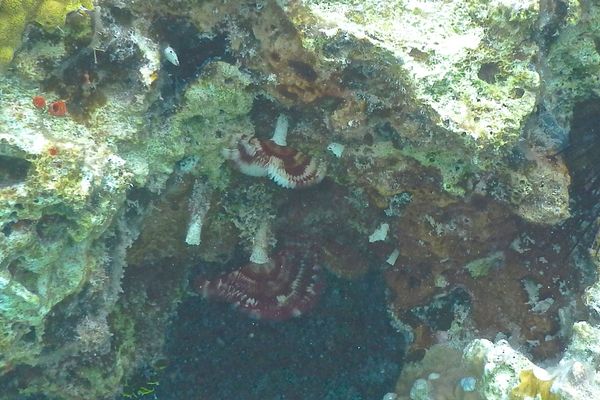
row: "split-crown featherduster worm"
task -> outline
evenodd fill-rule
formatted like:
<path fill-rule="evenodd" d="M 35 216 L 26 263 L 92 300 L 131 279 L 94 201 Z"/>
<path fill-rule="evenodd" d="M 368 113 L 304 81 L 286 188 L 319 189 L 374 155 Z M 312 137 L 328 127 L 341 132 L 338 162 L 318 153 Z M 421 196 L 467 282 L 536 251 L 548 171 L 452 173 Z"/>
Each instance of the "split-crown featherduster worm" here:
<path fill-rule="evenodd" d="M 270 254 L 269 227 L 266 222 L 257 230 L 249 262 L 232 272 L 225 273 L 211 280 L 200 277 L 196 280 L 195 288 L 204 298 L 221 300 L 229 303 L 241 311 L 255 318 L 269 320 L 280 321 L 300 316 L 311 310 L 317 303 L 324 286 L 321 270 L 318 264 L 318 253 L 311 248 L 297 244 L 284 246 L 272 256 Z"/>
<path fill-rule="evenodd" d="M 321 270 L 318 263 L 318 252 L 309 246 L 300 244 L 286 245 L 273 255 L 269 255 L 269 229 L 267 224 L 263 224 L 256 233 L 249 262 L 233 272 L 225 273 L 212 280 L 201 278 L 196 280 L 196 289 L 204 298 L 220 300 L 232 304 L 236 308 L 252 317 L 274 321 L 281 321 L 300 316 L 313 308 L 318 301 L 324 286 Z"/>
<path fill-rule="evenodd" d="M 326 172 L 325 164 L 287 145 L 286 141 L 288 124 L 286 116 L 282 115 L 278 118 L 273 138 L 266 140 L 247 135 L 242 136 L 237 143 L 237 149 L 224 149 L 223 156 L 227 159 L 231 160 L 241 172 L 247 175 L 259 177 L 267 176 L 280 186 L 291 189 L 312 186 L 322 181 Z"/>
<path fill-rule="evenodd" d="M 295 246 L 285 246 L 277 252 L 264 263 L 260 264 L 252 262 L 248 262 L 239 269 L 225 274 L 211 280 L 200 278 L 196 280 L 195 288 L 205 298 L 221 300 L 231 304 L 236 308 L 254 318 L 267 320 L 280 321 L 300 316 L 311 310 L 318 302 L 321 293 L 324 287 L 321 270 L 316 259 L 316 252 Z"/>

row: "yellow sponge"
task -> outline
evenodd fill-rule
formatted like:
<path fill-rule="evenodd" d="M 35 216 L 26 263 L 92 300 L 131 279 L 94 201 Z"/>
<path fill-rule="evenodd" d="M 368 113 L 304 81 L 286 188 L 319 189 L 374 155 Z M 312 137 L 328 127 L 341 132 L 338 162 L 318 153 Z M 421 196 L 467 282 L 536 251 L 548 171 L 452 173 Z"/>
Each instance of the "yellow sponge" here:
<path fill-rule="evenodd" d="M 31 22 L 35 22 L 39 24 L 45 29 L 53 29 L 64 25 L 66 15 L 82 6 L 91 9 L 93 5 L 91 0 L 1 0 L 0 5 L 0 68 L 8 64 L 12 59 L 14 52 L 21 44 L 21 37 L 27 23 Z"/>
<path fill-rule="evenodd" d="M 544 400 L 560 400 L 559 396 L 551 392 L 552 385 L 554 380 L 551 376 L 545 377 L 539 377 L 543 374 L 536 374 L 536 370 L 525 370 L 520 373 L 520 383 L 511 393 L 511 400 L 539 399 Z"/>
<path fill-rule="evenodd" d="M 43 0 L 40 5 L 35 16 L 34 20 L 48 30 L 64 24 L 66 14 L 65 10 L 66 10 L 65 4 L 63 2 L 55 0 Z"/>
<path fill-rule="evenodd" d="M 12 47 L 3 46 L 1 47 L 0 48 L 0 65 L 4 65 L 8 63 L 12 60 L 13 56 L 14 53 Z"/>

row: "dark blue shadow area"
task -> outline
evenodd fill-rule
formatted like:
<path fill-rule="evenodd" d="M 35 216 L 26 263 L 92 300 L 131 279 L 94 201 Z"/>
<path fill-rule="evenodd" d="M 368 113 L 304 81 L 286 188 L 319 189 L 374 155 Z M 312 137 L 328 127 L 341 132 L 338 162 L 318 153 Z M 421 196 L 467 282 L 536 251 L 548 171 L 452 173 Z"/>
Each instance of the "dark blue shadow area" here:
<path fill-rule="evenodd" d="M 379 276 L 369 276 L 359 281 L 349 282 L 330 277 L 319 306 L 309 314 L 298 319 L 278 323 L 253 320 L 223 304 L 205 301 L 199 298 L 192 298 L 183 303 L 173 324 L 167 345 L 168 366 L 160 380 L 157 397 L 162 400 L 197 399 L 224 400 L 228 399 L 261 400 L 364 400 L 381 399 L 386 392 L 392 391 L 399 374 L 404 348 L 402 337 L 390 327 L 385 309 L 384 286 Z"/>

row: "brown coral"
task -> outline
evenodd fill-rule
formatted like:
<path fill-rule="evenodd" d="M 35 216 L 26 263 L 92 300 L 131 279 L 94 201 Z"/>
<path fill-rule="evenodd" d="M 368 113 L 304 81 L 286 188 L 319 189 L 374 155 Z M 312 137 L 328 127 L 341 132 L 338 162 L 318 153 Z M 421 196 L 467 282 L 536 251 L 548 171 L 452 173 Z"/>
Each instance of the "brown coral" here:
<path fill-rule="evenodd" d="M 404 321 L 413 321 L 411 325 L 430 324 L 419 314 L 442 296 L 450 296 L 456 287 L 468 292 L 473 323 L 481 336 L 492 339 L 500 332 L 531 344 L 534 356 L 549 356 L 559 350 L 558 311 L 570 303 L 564 291 L 575 289 L 577 280 L 572 269 L 565 267 L 568 238 L 557 234 L 550 238 L 546 229 L 529 224 L 514 215 L 504 206 L 487 198 L 475 196 L 465 201 L 455 202 L 443 207 L 432 207 L 428 201 L 415 201 L 407 209 L 407 213 L 394 228 L 400 255 L 395 267 L 384 273 L 392 293 L 391 308 L 396 317 Z M 444 330 L 449 327 L 432 326 L 433 330 Z"/>
<path fill-rule="evenodd" d="M 284 103 L 296 102 L 305 104 L 312 103 L 325 97 L 344 97 L 344 91 L 328 76 L 321 73 L 316 63 L 316 57 L 304 48 L 299 34 L 283 12 L 275 3 L 267 3 L 262 9 L 259 16 L 252 27 L 254 36 L 260 41 L 259 52 L 251 61 L 252 67 L 272 73 L 276 78 L 272 85 L 266 86 L 272 95 Z"/>

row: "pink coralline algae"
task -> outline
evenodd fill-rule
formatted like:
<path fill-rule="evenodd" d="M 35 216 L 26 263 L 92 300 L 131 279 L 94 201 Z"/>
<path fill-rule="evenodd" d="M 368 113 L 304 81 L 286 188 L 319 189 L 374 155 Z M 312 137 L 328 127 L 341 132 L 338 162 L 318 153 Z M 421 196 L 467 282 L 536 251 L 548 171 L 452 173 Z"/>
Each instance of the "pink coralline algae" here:
<path fill-rule="evenodd" d="M 324 286 L 321 272 L 314 253 L 294 247 L 285 247 L 264 264 L 248 263 L 238 270 L 223 275 L 213 280 L 197 279 L 196 284 L 196 289 L 203 297 L 218 299 L 232 304 L 236 308 L 254 318 L 267 320 L 280 321 L 300 316 L 311 310 L 317 303 Z"/>
<path fill-rule="evenodd" d="M 243 135 L 237 143 L 237 149 L 227 149 L 223 151 L 223 156 L 232 161 L 241 172 L 247 175 L 259 177 L 267 176 L 282 187 L 291 189 L 311 186 L 322 181 L 326 172 L 326 168 L 324 164 L 287 145 L 286 139 L 288 123 L 286 117 L 282 115 L 278 118 L 273 138 L 266 140 L 260 139 L 254 136 Z"/>

